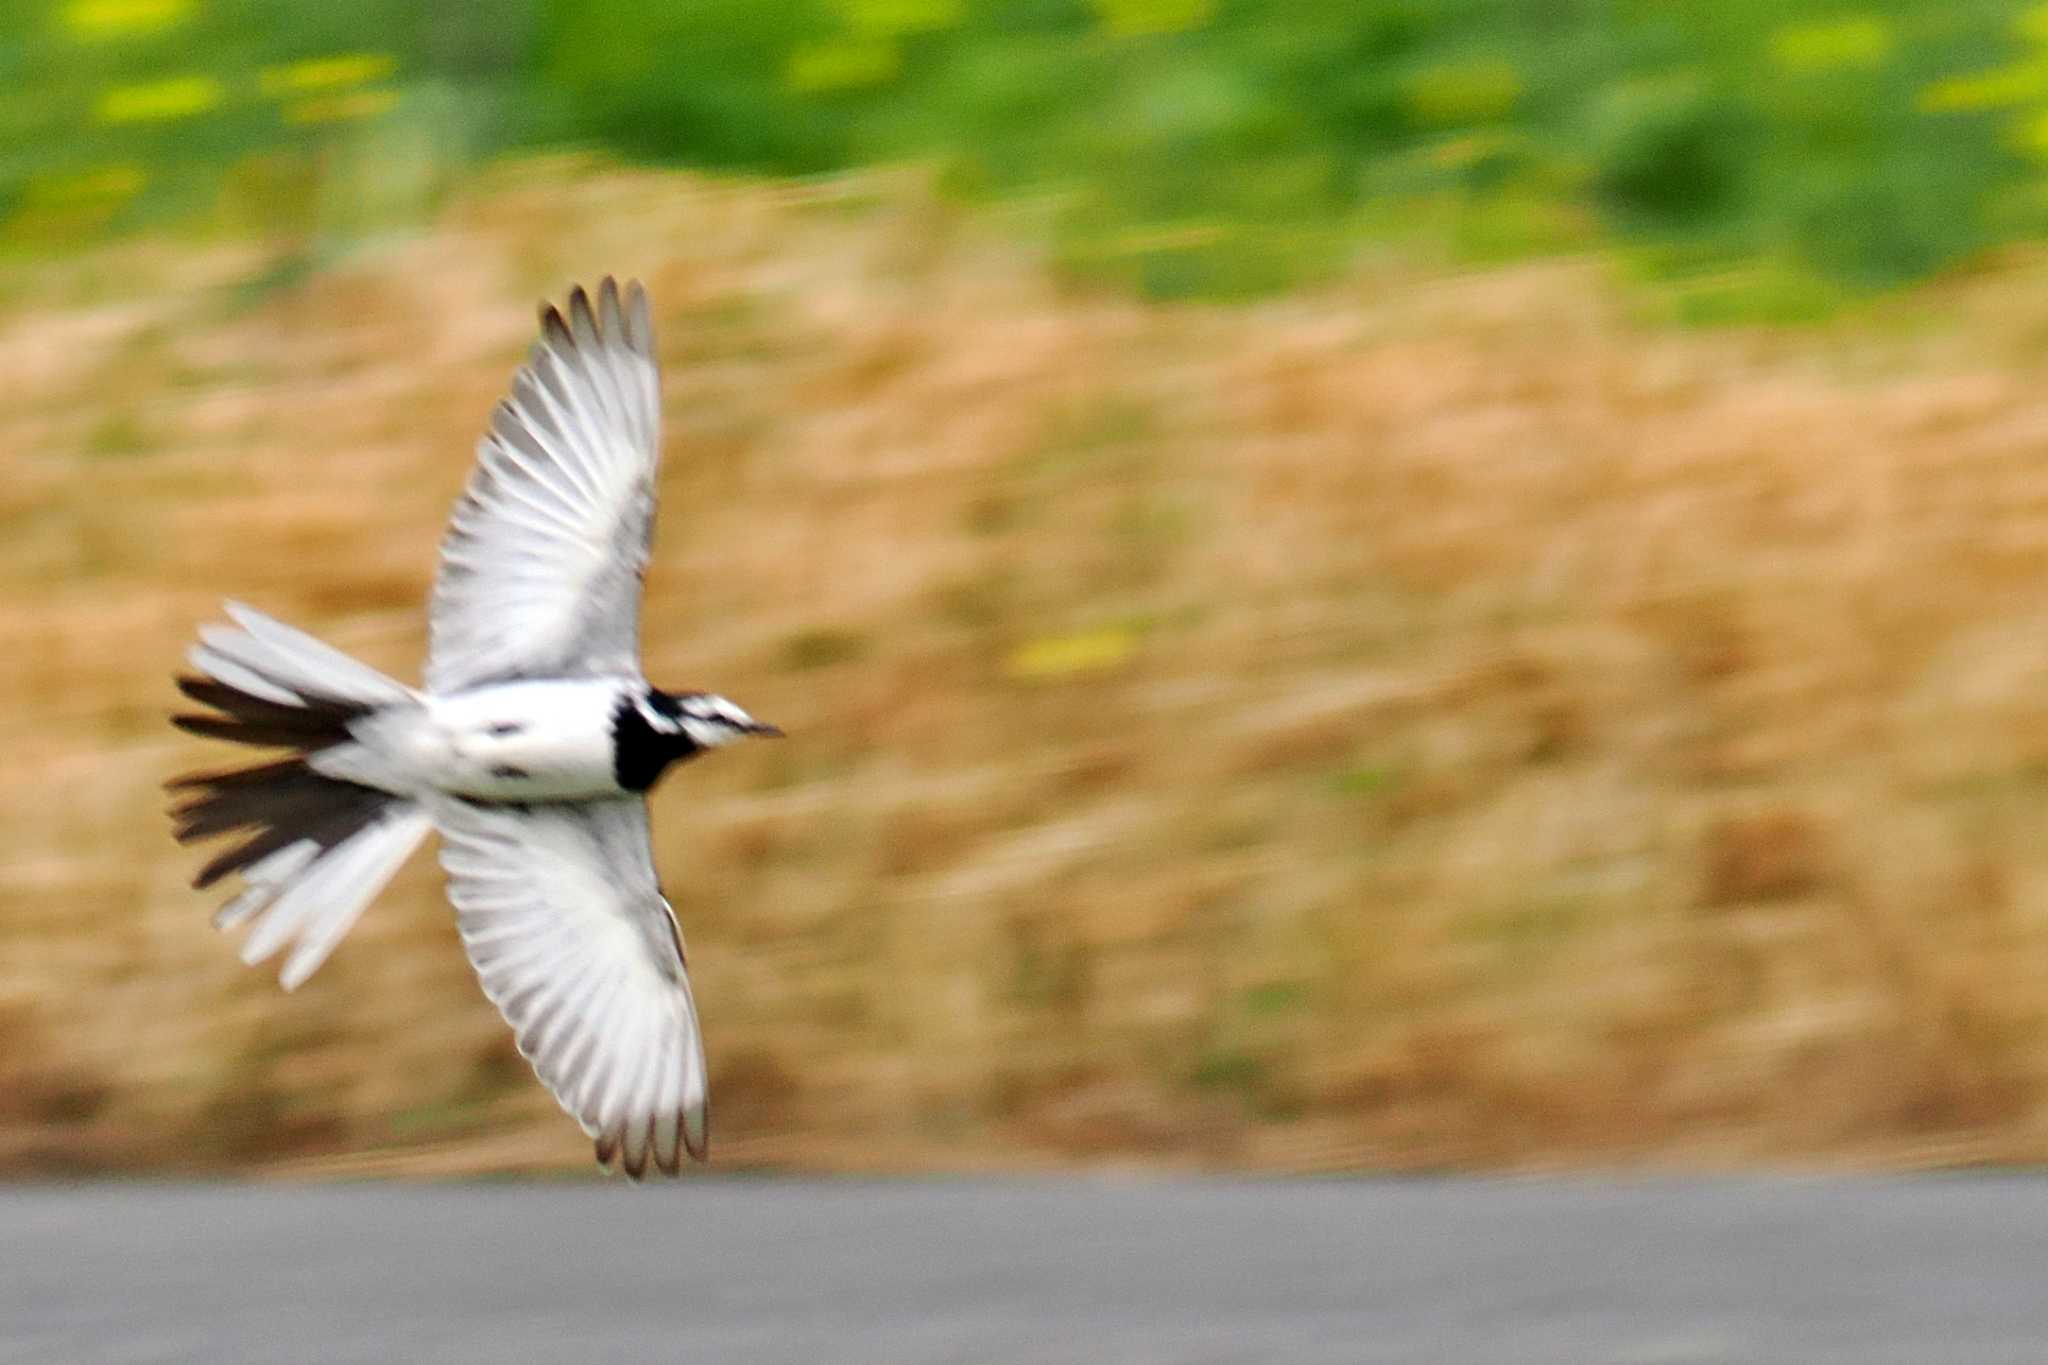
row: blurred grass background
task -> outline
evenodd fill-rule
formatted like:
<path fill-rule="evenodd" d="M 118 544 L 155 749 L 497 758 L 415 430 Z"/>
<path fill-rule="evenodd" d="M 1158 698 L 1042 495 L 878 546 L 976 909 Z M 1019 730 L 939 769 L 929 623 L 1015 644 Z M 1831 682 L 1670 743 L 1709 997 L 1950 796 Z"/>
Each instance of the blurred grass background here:
<path fill-rule="evenodd" d="M 1003 206 L 1050 237 L 1062 271 L 1131 286 L 1150 299 L 1241 298 L 1333 277 L 1365 237 L 1482 261 L 1606 245 L 1632 276 L 1673 283 L 1669 305 L 1701 320 L 1805 318 L 1870 289 L 1918 279 L 2048 225 L 2048 6 L 1965 0 L 1944 4 L 1641 0 L 1306 0 L 1291 4 L 1186 0 L 516 0 L 491 5 L 325 4 L 302 0 L 36 0 L 0 14 L 0 201 L 15 244 L 33 250 L 95 230 L 194 220 L 333 238 L 418 221 L 477 160 L 515 149 L 576 144 L 646 161 L 798 177 L 908 161 L 929 167 L 947 195 Z"/>
<path fill-rule="evenodd" d="M 160 812 L 163 777 L 219 757 L 163 725 L 184 645 L 231 593 L 413 678 L 434 545 L 485 415 L 529 341 L 534 300 L 610 271 L 650 282 L 667 366 L 668 465 L 646 632 L 653 678 L 725 690 L 796 738 L 683 770 L 657 797 L 657 845 L 693 953 L 724 1163 L 886 1169 L 1112 1162 L 1302 1169 L 1806 1160 L 1898 1164 L 2040 1159 L 2048 1146 L 2048 629 L 2048 366 L 2048 8 L 2001 4 L 1365 3 L 521 0 L 493 7 L 250 0 L 56 0 L 0 12 L 0 585 L 0 932 L 0 1162 L 10 1169 L 484 1170 L 580 1166 L 587 1149 L 527 1074 L 463 961 L 430 859 L 421 858 L 307 987 L 288 997 L 213 934 Z"/>

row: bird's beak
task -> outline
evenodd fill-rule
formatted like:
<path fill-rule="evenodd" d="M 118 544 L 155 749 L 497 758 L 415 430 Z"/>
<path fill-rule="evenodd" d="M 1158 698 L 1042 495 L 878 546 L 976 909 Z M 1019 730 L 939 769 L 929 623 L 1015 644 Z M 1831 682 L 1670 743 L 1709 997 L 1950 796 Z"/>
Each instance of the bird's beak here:
<path fill-rule="evenodd" d="M 784 737 L 785 733 L 781 728 L 771 724 L 755 721 L 750 724 L 747 731 L 750 735 L 758 737 L 777 738 Z"/>

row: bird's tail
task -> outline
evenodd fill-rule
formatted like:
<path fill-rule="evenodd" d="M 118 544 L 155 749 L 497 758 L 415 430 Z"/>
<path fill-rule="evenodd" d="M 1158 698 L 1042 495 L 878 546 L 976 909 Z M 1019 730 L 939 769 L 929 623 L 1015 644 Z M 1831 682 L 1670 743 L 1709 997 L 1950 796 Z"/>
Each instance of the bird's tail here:
<path fill-rule="evenodd" d="M 189 774 L 170 780 L 176 838 L 183 844 L 238 831 L 247 836 L 208 862 L 193 880 L 200 889 L 235 871 L 244 886 L 214 917 L 223 930 L 262 915 L 242 945 L 241 956 L 253 966 L 292 942 L 280 979 L 292 990 L 318 967 L 430 829 L 430 819 L 415 802 L 375 787 L 324 776 L 307 763 L 308 756 L 351 741 L 351 723 L 385 708 L 418 703 L 412 690 L 325 644 L 238 603 L 226 607 L 237 627 L 208 626 L 187 658 L 200 675 L 179 677 L 179 690 L 211 711 L 174 716 L 174 725 L 194 734 L 286 751 L 283 757 L 243 768 Z"/>

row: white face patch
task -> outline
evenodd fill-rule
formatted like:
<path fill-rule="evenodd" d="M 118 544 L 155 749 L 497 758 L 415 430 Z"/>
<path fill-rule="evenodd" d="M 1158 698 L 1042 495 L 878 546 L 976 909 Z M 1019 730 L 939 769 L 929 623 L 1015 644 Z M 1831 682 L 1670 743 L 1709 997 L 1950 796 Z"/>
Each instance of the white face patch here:
<path fill-rule="evenodd" d="M 677 734 L 684 728 L 677 718 L 667 714 L 653 705 L 650 698 L 643 695 L 636 703 L 636 708 L 641 718 L 652 731 L 661 734 Z"/>
<path fill-rule="evenodd" d="M 684 697 L 681 702 L 681 728 L 700 748 L 714 748 L 744 737 L 756 728 L 753 718 L 731 701 L 714 693 Z"/>

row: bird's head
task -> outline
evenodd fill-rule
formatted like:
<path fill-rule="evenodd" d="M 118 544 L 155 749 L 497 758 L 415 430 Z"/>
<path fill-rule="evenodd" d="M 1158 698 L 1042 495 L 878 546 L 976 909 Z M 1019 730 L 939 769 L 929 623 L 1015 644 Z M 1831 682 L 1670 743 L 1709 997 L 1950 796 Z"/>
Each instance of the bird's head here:
<path fill-rule="evenodd" d="M 646 791 L 654 785 L 669 766 L 747 736 L 781 736 L 780 728 L 756 720 L 734 702 L 715 694 L 699 692 L 669 693 L 649 686 L 621 694 L 613 714 L 614 778 L 627 791 Z"/>
<path fill-rule="evenodd" d="M 757 720 L 734 702 L 717 694 L 705 692 L 668 693 L 650 687 L 642 707 L 648 726 L 656 732 L 686 738 L 695 749 L 716 748 L 745 737 L 780 737 L 784 732 L 777 727 Z"/>

